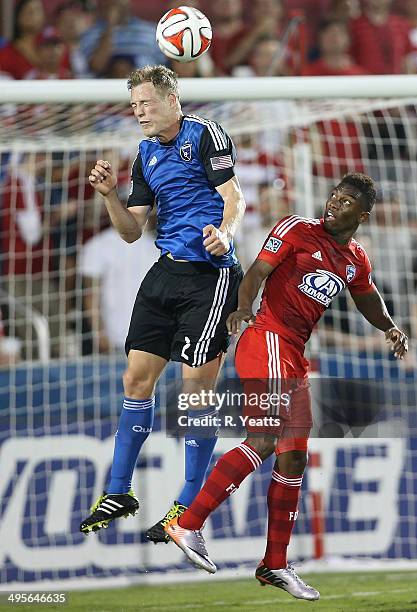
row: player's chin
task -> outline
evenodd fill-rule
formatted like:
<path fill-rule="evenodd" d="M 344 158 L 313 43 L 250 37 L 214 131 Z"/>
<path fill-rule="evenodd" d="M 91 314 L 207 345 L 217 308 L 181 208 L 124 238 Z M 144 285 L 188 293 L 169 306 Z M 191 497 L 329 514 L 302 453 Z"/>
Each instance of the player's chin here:
<path fill-rule="evenodd" d="M 325 218 L 323 224 L 324 227 L 326 231 L 328 231 L 330 233 L 337 231 L 337 224 L 336 219 L 332 218 Z M 335 226 L 336 224 L 336 228 Z"/>

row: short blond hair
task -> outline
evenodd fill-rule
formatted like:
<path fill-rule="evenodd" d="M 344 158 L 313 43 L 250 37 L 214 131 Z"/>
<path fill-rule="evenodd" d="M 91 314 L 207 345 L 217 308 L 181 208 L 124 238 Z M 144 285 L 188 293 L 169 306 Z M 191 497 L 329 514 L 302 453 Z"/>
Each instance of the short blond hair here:
<path fill-rule="evenodd" d="M 171 93 L 175 94 L 179 99 L 178 81 L 176 73 L 167 67 L 162 65 L 152 66 L 148 65 L 141 68 L 136 69 L 128 76 L 127 86 L 129 90 L 143 83 L 149 82 L 153 84 L 156 89 L 167 95 Z"/>

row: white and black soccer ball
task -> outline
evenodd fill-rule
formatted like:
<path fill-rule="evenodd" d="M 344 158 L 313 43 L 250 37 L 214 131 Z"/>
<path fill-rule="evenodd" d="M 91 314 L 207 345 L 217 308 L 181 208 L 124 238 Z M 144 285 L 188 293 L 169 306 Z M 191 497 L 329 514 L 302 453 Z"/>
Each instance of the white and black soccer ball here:
<path fill-rule="evenodd" d="M 192 7 L 184 6 L 172 9 L 163 15 L 158 23 L 156 31 L 156 40 L 162 52 L 169 58 L 182 62 L 189 62 L 195 60 L 206 52 L 210 46 L 212 37 L 212 30 L 211 25 L 207 17 L 200 11 Z"/>

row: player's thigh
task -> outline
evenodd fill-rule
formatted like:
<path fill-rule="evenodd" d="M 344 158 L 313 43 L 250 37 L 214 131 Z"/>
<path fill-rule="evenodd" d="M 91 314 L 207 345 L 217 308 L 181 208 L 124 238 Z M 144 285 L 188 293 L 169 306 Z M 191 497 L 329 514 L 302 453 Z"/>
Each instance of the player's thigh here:
<path fill-rule="evenodd" d="M 248 433 L 259 435 L 263 433 L 274 434 L 280 439 L 294 426 L 300 426 L 310 431 L 312 421 L 311 412 L 311 404 L 306 373 L 306 361 L 301 351 L 289 341 L 274 332 L 249 327 L 242 335 L 236 348 L 235 364 L 245 398 L 244 416 L 247 417 L 245 423 Z"/>
<path fill-rule="evenodd" d="M 156 262 L 146 275 L 139 289 L 133 309 L 125 345 L 126 355 L 132 350 L 140 351 L 158 356 L 168 361 L 170 357 L 172 343 L 176 329 L 176 322 L 173 314 L 174 310 L 173 294 L 175 287 L 173 280 L 160 262 Z"/>
<path fill-rule="evenodd" d="M 242 271 L 239 265 L 228 268 L 214 269 L 210 272 L 188 277 L 184 289 L 184 297 L 178 308 L 178 326 L 172 346 L 171 358 L 194 368 L 198 368 L 212 361 L 219 355 L 226 352 L 230 342 L 229 335 L 226 326 L 226 320 L 230 313 L 236 309 L 238 288 L 242 277 Z"/>

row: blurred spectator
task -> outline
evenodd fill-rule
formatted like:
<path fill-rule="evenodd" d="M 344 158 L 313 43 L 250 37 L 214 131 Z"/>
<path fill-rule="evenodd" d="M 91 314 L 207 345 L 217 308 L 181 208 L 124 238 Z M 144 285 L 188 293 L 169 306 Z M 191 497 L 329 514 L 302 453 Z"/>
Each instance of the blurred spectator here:
<path fill-rule="evenodd" d="M 4 319 L 3 309 L 0 307 L 0 367 L 9 367 L 16 364 L 20 361 L 21 357 L 22 342 L 17 336 L 10 336 L 7 332 L 5 323 L 7 323 L 8 314 Z M 0 298 L 4 298 L 3 297 L 0 293 Z"/>
<path fill-rule="evenodd" d="M 130 244 L 123 241 L 113 227 L 109 227 L 86 242 L 81 252 L 78 269 L 83 278 L 84 294 L 84 307 L 91 330 L 93 352 L 105 353 L 116 350 L 123 350 L 134 302 L 140 285 L 146 273 L 159 257 L 159 251 L 154 244 L 155 237 L 153 231 L 156 223 L 155 215 L 151 215 L 147 230 L 140 239 Z"/>
<path fill-rule="evenodd" d="M 257 199 L 256 214 L 252 213 L 253 220 L 249 220 L 250 214 L 244 221 L 244 228 L 239 234 L 237 242 L 237 247 L 238 253 L 242 266 L 245 271 L 250 267 L 258 255 L 266 238 L 271 230 L 278 221 L 285 216 L 291 214 L 287 194 L 288 186 L 283 178 L 276 174 L 277 178 L 270 182 L 259 184 L 257 191 L 258 195 Z M 250 240 L 245 239 L 245 235 L 250 236 Z"/>
<path fill-rule="evenodd" d="M 348 30 L 346 24 L 341 21 L 326 21 L 321 24 L 318 32 L 319 52 L 320 58 L 307 66 L 304 71 L 305 76 L 332 76 L 364 75 L 365 71 L 360 67 L 354 63 L 349 53 L 350 45 L 350 39 Z"/>
<path fill-rule="evenodd" d="M 38 67 L 33 70 L 30 78 L 39 79 L 69 79 L 73 77 L 71 71 L 63 66 L 64 49 L 64 45 L 57 31 L 54 28 L 50 27 L 43 31 L 38 40 Z"/>
<path fill-rule="evenodd" d="M 88 63 L 80 48 L 80 40 L 83 33 L 85 32 L 89 25 L 90 18 L 83 8 L 83 4 L 78 0 L 68 0 L 62 4 L 58 5 L 54 14 L 54 23 L 57 31 L 65 46 L 64 57 L 64 66 L 77 78 L 81 78 L 89 76 L 89 70 Z"/>
<path fill-rule="evenodd" d="M 235 67 L 248 65 L 255 61 L 259 43 L 266 39 L 280 39 L 286 28 L 287 23 L 284 17 L 284 8 L 282 0 L 254 0 L 251 4 L 251 19 L 248 24 L 244 22 L 242 0 L 213 0 L 210 6 L 214 33 L 211 48 L 211 55 L 218 71 L 222 74 L 230 74 Z M 290 62 L 288 48 L 292 49 L 293 41 L 291 37 L 283 51 L 287 67 Z"/>
<path fill-rule="evenodd" d="M 249 58 L 249 64 L 246 66 L 238 66 L 233 70 L 232 74 L 237 77 L 250 76 L 283 76 L 286 70 L 285 59 L 285 51 L 282 47 L 281 43 L 275 38 L 271 36 L 265 36 L 258 41 L 255 50 Z"/>
<path fill-rule="evenodd" d="M 110 58 L 109 63 L 105 72 L 102 74 L 103 78 L 118 79 L 126 79 L 129 75 L 135 68 L 134 60 L 131 56 L 125 55 L 115 55 Z"/>
<path fill-rule="evenodd" d="M 413 296 L 412 272 L 413 268 L 412 259 L 416 244 L 407 222 L 408 221 L 407 206 L 395 183 L 391 184 L 384 183 L 382 187 L 380 196 L 375 206 L 372 221 L 365 230 L 369 235 L 373 244 L 379 245 L 372 254 L 374 267 L 381 276 L 385 284 L 385 292 L 393 306 L 399 326 L 410 330 L 408 300 L 403 299 L 404 295 Z"/>
<path fill-rule="evenodd" d="M 4 46 L 0 51 L 0 73 L 5 73 L 11 76 L 15 79 L 21 79 L 30 78 L 33 74 L 34 69 L 38 66 L 39 58 L 39 54 L 37 46 L 37 37 L 42 31 L 45 20 L 43 4 L 41 0 L 19 0 L 16 5 L 14 16 L 13 32 L 12 41 Z"/>
<path fill-rule="evenodd" d="M 209 14 L 213 29 L 213 37 L 210 49 L 211 56 L 217 69 L 220 74 L 230 74 L 234 66 L 243 63 L 253 46 L 251 41 L 245 42 L 249 32 L 249 27 L 245 25 L 243 18 L 243 7 L 242 0 L 211 0 Z"/>
<path fill-rule="evenodd" d="M 363 15 L 351 21 L 352 54 L 355 61 L 369 74 L 398 74 L 405 71 L 405 58 L 410 50 L 407 21 L 402 16 L 391 14 L 390 11 L 392 0 L 365 0 Z"/>
<path fill-rule="evenodd" d="M 5 279 L 4 288 L 7 293 L 23 304 L 40 312 L 49 319 L 53 355 L 58 356 L 59 325 L 58 320 L 58 294 L 51 289 L 49 281 L 50 251 L 48 223 L 39 190 L 39 179 L 44 175 L 45 165 L 45 154 L 20 154 L 14 153 L 10 162 L 9 173 L 4 185 L 0 221 L 2 262 L 1 271 Z M 31 358 L 36 356 L 31 321 L 22 319 L 20 312 L 10 309 L 11 333 L 21 338 L 24 343 L 24 357 Z"/>
<path fill-rule="evenodd" d="M 148 64 L 166 63 L 166 59 L 160 51 L 156 43 L 155 34 L 156 29 L 155 25 L 138 18 L 131 14 L 130 0 L 98 0 L 96 22 L 83 35 L 80 42 L 80 48 L 89 65 L 90 70 L 97 75 L 101 74 L 107 67 L 111 57 L 115 55 L 128 55 L 134 58 L 135 65 L 139 67 Z"/>
<path fill-rule="evenodd" d="M 356 19 L 360 17 L 361 13 L 361 6 L 359 0 L 331 0 L 328 10 L 326 12 L 326 19 L 330 21 L 334 21 L 333 20 L 345 22 L 346 24 L 352 19 Z"/>
<path fill-rule="evenodd" d="M 190 62 L 181 62 L 174 60 L 170 60 L 170 68 L 181 78 L 198 78 L 211 77 L 215 76 L 215 68 L 209 49 L 202 57 Z"/>
<path fill-rule="evenodd" d="M 405 15 L 408 25 L 408 31 L 409 53 L 406 58 L 406 72 L 413 74 L 417 73 L 417 2 L 414 0 L 406 0 L 405 7 Z"/>

